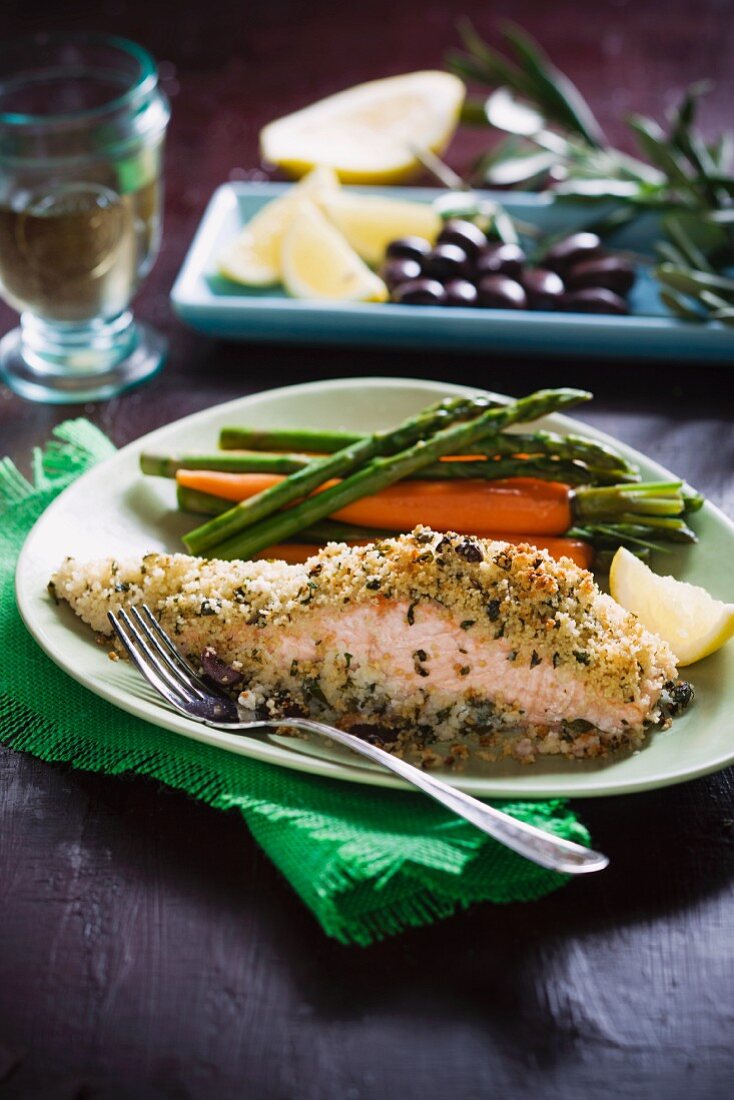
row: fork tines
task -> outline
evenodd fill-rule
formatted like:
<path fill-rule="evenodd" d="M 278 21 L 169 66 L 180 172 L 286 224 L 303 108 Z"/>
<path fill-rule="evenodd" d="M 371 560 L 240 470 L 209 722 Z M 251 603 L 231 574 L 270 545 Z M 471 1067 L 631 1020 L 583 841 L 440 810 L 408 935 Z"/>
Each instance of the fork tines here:
<path fill-rule="evenodd" d="M 169 703 L 189 716 L 197 718 L 209 713 L 215 700 L 226 701 L 229 706 L 233 706 L 232 701 L 217 690 L 204 683 L 180 654 L 147 605 L 131 607 L 128 612 L 121 607 L 116 613 L 108 612 L 109 621 L 132 661 L 144 677 Z"/>

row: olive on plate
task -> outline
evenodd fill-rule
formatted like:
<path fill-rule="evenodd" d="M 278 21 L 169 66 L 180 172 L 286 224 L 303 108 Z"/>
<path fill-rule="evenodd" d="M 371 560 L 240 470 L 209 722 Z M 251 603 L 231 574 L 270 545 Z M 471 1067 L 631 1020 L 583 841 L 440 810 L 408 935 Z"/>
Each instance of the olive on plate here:
<path fill-rule="evenodd" d="M 422 262 L 423 273 L 430 278 L 445 280 L 446 279 L 462 277 L 466 275 L 469 266 L 467 252 L 456 244 L 442 243 L 435 246 L 424 258 Z"/>
<path fill-rule="evenodd" d="M 468 307 L 472 307 L 478 305 L 478 292 L 476 286 L 466 279 L 452 279 L 445 283 L 445 305 L 453 307 L 461 306 Z"/>
<path fill-rule="evenodd" d="M 474 258 L 482 248 L 487 246 L 487 237 L 480 228 L 473 223 L 462 219 L 453 219 L 447 222 L 439 234 L 437 240 L 437 244 L 453 244 L 461 247 L 469 258 Z"/>
<path fill-rule="evenodd" d="M 628 303 L 619 295 L 603 287 L 589 287 L 566 292 L 561 299 L 560 308 L 570 312 L 579 312 L 624 315 L 629 313 Z"/>
<path fill-rule="evenodd" d="M 408 236 L 391 241 L 387 246 L 383 265 L 380 273 L 388 288 L 391 302 L 408 305 L 438 305 L 446 307 L 478 307 L 491 309 L 544 310 L 622 315 L 630 312 L 625 296 L 635 281 L 635 266 L 624 256 L 605 251 L 598 235 L 587 231 L 573 233 L 558 241 L 547 251 L 542 266 L 531 265 L 520 245 L 487 240 L 485 232 L 468 220 L 455 218 L 445 223 L 434 245 L 424 238 Z"/>
<path fill-rule="evenodd" d="M 423 238 L 415 236 L 394 239 L 386 246 L 386 259 L 399 258 L 413 259 L 420 262 L 431 250 L 431 245 L 429 241 Z"/>
<path fill-rule="evenodd" d="M 493 274 L 503 274 L 515 279 L 519 276 L 526 261 L 526 255 L 520 246 L 510 243 L 505 244 L 489 244 L 478 253 L 475 262 L 475 268 L 478 276 Z"/>
<path fill-rule="evenodd" d="M 417 279 L 420 277 L 422 271 L 420 263 L 416 259 L 405 257 L 395 257 L 387 260 L 383 266 L 380 273 L 383 280 L 390 290 L 401 283 Z"/>
<path fill-rule="evenodd" d="M 546 268 L 553 270 L 562 275 L 577 263 L 596 257 L 602 252 L 602 241 L 596 234 L 589 232 L 579 232 L 570 235 L 558 241 L 546 252 L 543 263 Z"/>
<path fill-rule="evenodd" d="M 621 295 L 626 294 L 631 288 L 635 280 L 634 266 L 622 256 L 606 255 L 592 258 L 576 264 L 568 270 L 565 281 L 568 290 L 592 287 L 602 287 Z"/>
<path fill-rule="evenodd" d="M 543 268 L 527 268 L 521 274 L 519 280 L 527 296 L 528 302 L 531 308 L 545 310 L 557 308 L 564 293 L 564 282 L 557 273 Z"/>
<path fill-rule="evenodd" d="M 479 305 L 488 308 L 521 309 L 527 308 L 528 302 L 526 293 L 522 286 L 516 281 L 503 274 L 488 274 L 479 279 L 477 286 Z"/>
<path fill-rule="evenodd" d="M 396 303 L 409 305 L 443 305 L 446 297 L 444 286 L 435 279 L 425 278 L 418 278 L 398 284 L 392 292 L 391 299 Z"/>

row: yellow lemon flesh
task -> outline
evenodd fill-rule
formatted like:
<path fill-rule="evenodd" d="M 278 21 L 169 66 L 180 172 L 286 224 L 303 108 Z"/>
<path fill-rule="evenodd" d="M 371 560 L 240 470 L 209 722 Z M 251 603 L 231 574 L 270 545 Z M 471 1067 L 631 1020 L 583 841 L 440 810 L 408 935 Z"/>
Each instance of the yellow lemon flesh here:
<path fill-rule="evenodd" d="M 319 196 L 333 190 L 338 190 L 339 184 L 336 174 L 329 167 L 320 167 L 315 169 L 295 186 L 261 208 L 239 234 L 224 250 L 218 260 L 218 271 L 227 278 L 245 285 L 262 287 L 276 285 L 281 281 L 281 250 L 284 237 L 299 208 L 301 199 L 306 195 Z"/>
<path fill-rule="evenodd" d="M 394 239 L 405 236 L 418 236 L 434 242 L 443 224 L 441 217 L 430 204 L 351 194 L 341 191 L 319 194 L 317 201 L 321 208 L 342 233 L 353 248 L 367 263 L 377 266 L 383 261 L 387 245 Z"/>
<path fill-rule="evenodd" d="M 688 665 L 716 651 L 734 635 L 734 604 L 727 604 L 715 599 L 703 588 L 665 576 L 658 575 L 626 549 L 620 548 L 615 554 L 610 571 L 610 590 L 612 597 L 627 610 L 635 613 L 646 627 L 668 642 L 680 666 Z"/>
<path fill-rule="evenodd" d="M 284 238 L 281 257 L 284 287 L 292 296 L 300 298 L 352 301 L 385 301 L 388 295 L 387 288 L 380 278 L 372 272 L 351 247 L 341 233 L 325 217 L 313 203 L 304 199 Z"/>
<path fill-rule="evenodd" d="M 326 98 L 306 108 L 268 124 L 260 133 L 261 152 L 264 159 L 299 177 L 316 165 L 329 165 L 345 183 L 397 183 L 421 168 L 414 149 L 442 152 L 456 128 L 466 89 L 458 77 L 442 71 L 421 71 L 361 84 Z"/>

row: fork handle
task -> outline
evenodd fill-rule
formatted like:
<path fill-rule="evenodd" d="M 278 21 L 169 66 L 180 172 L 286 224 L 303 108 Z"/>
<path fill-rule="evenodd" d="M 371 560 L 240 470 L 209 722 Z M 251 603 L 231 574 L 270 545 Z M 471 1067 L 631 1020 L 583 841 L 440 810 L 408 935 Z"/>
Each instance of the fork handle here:
<path fill-rule="evenodd" d="M 568 874 L 583 874 L 604 869 L 610 860 L 604 855 L 517 819 L 447 784 L 435 776 L 422 770 L 374 745 L 346 732 L 316 721 L 298 718 L 281 720 L 265 724 L 280 727 L 289 727 L 315 733 L 347 747 L 398 775 L 426 794 L 498 841 L 528 859 L 546 868 Z"/>

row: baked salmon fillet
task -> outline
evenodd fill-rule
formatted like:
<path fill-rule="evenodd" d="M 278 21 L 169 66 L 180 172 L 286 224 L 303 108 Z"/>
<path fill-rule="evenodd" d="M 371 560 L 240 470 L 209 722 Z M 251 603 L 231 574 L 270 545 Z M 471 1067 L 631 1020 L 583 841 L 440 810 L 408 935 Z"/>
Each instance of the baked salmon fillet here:
<path fill-rule="evenodd" d="M 638 748 L 652 727 L 669 724 L 671 714 L 690 699 L 690 689 L 679 681 L 670 647 L 597 587 L 591 574 L 566 559 L 557 561 L 538 549 L 417 528 L 410 534 L 356 548 L 332 543 L 300 566 L 276 561 L 221 561 L 154 553 L 134 561 L 81 562 L 67 557 L 48 585 L 55 598 L 66 601 L 98 635 L 111 636 L 107 611 L 145 602 L 185 656 L 206 669 L 228 667 L 242 705 L 270 718 L 310 713 L 397 748 L 410 744 L 424 747 L 437 740 L 460 741 L 473 734 L 485 757 L 513 756 L 531 763 L 539 753 L 593 758 L 616 748 Z"/>

